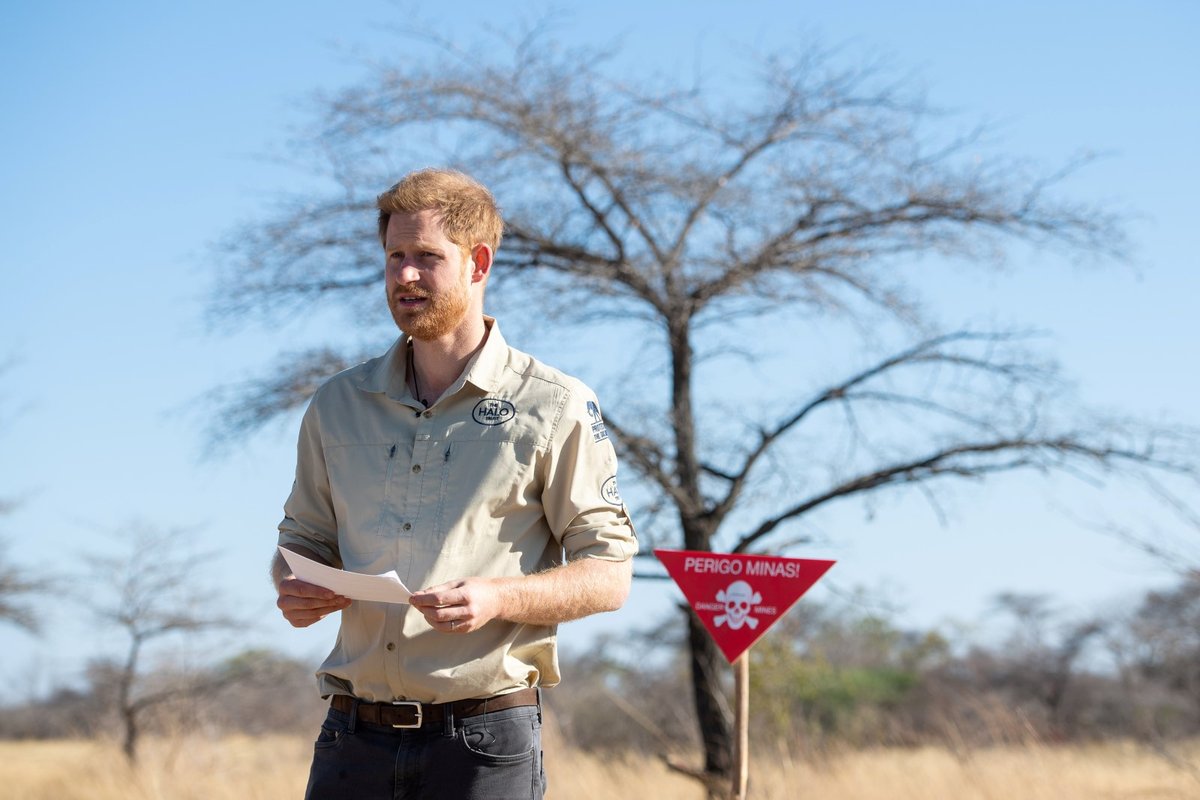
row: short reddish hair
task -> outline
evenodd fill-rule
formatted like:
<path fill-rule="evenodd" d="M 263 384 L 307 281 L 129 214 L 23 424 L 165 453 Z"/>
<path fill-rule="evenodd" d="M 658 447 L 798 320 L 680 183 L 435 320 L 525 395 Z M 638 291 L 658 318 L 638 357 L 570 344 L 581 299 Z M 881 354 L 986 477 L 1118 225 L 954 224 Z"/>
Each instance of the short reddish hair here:
<path fill-rule="evenodd" d="M 385 244 L 388 224 L 392 213 L 414 213 L 425 210 L 437 211 L 445 236 L 468 253 L 476 244 L 486 244 L 495 252 L 499 247 L 503 230 L 503 221 L 499 209 L 491 192 L 479 182 L 459 171 L 430 168 L 412 172 L 377 197 L 376 206 L 379 210 L 378 227 L 381 244 Z"/>

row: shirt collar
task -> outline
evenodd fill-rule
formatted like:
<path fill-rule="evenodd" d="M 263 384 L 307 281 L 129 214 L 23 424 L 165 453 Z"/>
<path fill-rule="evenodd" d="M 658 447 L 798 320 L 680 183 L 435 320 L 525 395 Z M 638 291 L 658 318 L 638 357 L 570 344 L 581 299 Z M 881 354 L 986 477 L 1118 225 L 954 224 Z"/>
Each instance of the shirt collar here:
<path fill-rule="evenodd" d="M 501 333 L 499 325 L 495 319 L 485 315 L 484 322 L 489 332 L 483 347 L 469 363 L 464 371 L 463 379 L 486 393 L 492 393 L 499 385 L 509 358 L 509 346 Z"/>
<path fill-rule="evenodd" d="M 389 398 L 400 401 L 413 400 L 407 381 L 407 356 L 409 345 L 409 336 L 403 333 L 389 349 L 358 381 L 359 388 L 367 392 L 386 393 Z M 489 333 L 483 346 L 468 363 L 455 388 L 469 382 L 486 393 L 492 392 L 498 386 L 508 359 L 508 346 L 495 319 L 485 315 L 484 321 Z"/>

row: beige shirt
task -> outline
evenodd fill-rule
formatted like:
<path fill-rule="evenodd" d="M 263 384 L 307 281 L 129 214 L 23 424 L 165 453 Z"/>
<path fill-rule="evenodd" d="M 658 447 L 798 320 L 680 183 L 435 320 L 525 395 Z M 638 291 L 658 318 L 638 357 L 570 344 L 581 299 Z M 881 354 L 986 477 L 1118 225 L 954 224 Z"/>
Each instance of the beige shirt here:
<path fill-rule="evenodd" d="M 279 544 L 300 544 L 346 570 L 375 574 L 393 569 L 413 591 L 458 578 L 520 576 L 583 557 L 620 561 L 636 553 L 636 535 L 616 487 L 617 462 L 594 395 L 584 384 L 508 346 L 491 319 L 487 341 L 458 379 L 431 408 L 425 410 L 407 386 L 408 339 L 403 335 L 386 354 L 336 375 L 316 391 L 301 425 L 295 482 L 279 527 Z M 551 686 L 560 681 L 554 628 L 492 620 L 474 633 L 449 635 L 432 630 L 420 612 L 407 605 L 355 601 L 343 611 L 336 645 L 317 673 L 321 694 L 352 694 L 368 701 L 400 699 L 439 702 L 500 694 L 536 685 Z"/>

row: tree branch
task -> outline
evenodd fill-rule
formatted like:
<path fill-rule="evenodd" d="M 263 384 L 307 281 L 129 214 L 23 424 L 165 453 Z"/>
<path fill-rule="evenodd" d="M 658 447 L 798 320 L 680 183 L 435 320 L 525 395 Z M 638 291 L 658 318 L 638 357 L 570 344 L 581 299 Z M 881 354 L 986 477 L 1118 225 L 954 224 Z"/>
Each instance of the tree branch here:
<path fill-rule="evenodd" d="M 818 393 L 800 406 L 797 410 L 770 429 L 760 430 L 757 444 L 744 456 L 739 469 L 725 473 L 729 483 L 725 496 L 709 511 L 710 517 L 719 525 L 737 504 L 755 466 L 771 447 L 815 411 L 832 402 L 850 402 L 856 398 L 852 390 L 874 379 L 903 367 L 943 364 L 1018 377 L 1034 371 L 1029 365 L 999 363 L 989 358 L 973 357 L 945 349 L 951 346 L 965 344 L 982 344 L 989 345 L 1008 342 L 1021 338 L 1023 334 L 958 331 L 932 337 L 887 358 Z M 887 395 L 863 393 L 860 397 L 882 399 Z M 943 409 L 943 413 L 954 413 L 947 409 Z"/>
<path fill-rule="evenodd" d="M 732 552 L 743 552 L 784 523 L 811 511 L 833 500 L 866 493 L 888 485 L 919 482 L 945 476 L 979 478 L 991 473 L 1010 471 L 1031 466 L 1043 469 L 1058 466 L 1053 460 L 1075 459 L 1110 468 L 1120 462 L 1192 475 L 1194 467 L 1155 457 L 1153 442 L 1138 450 L 1104 444 L 1092 445 L 1071 436 L 1050 438 L 1016 439 L 958 444 L 911 461 L 891 465 L 841 483 L 766 519 L 751 532 L 740 538 Z M 971 462 L 971 456 L 1004 456 L 1009 458 L 992 462 Z"/>

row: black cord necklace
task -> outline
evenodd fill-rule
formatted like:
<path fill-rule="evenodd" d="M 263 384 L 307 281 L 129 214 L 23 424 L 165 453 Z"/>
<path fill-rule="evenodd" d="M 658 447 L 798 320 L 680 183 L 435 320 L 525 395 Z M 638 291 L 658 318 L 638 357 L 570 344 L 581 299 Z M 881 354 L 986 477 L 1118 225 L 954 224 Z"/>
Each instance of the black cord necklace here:
<path fill-rule="evenodd" d="M 429 408 L 429 403 L 425 399 L 421 397 L 419 382 L 415 368 L 414 353 L 414 348 L 410 339 L 408 350 L 408 370 L 412 377 L 414 394 L 418 400 L 425 408 Z"/>

